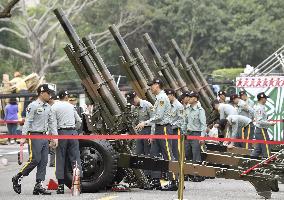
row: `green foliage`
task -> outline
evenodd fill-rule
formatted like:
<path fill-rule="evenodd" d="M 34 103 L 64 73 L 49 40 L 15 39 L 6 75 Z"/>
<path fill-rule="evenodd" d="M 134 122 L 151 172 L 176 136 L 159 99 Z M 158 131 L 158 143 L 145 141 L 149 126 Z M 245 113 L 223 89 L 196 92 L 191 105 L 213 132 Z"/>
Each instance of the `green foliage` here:
<path fill-rule="evenodd" d="M 255 66 L 277 49 L 284 44 L 284 11 L 284 0 L 222 0 L 130 0 L 122 0 L 118 1 L 108 0 L 99 0 L 95 5 L 88 8 L 71 20 L 80 37 L 86 36 L 90 33 L 94 33 L 106 31 L 110 25 L 118 22 L 121 15 L 121 10 L 128 17 L 132 12 L 137 14 L 130 25 L 127 25 L 120 29 L 121 34 L 124 35 L 136 29 L 135 33 L 125 38 L 130 51 L 136 47 L 140 48 L 148 63 L 151 64 L 153 58 L 149 52 L 142 38 L 142 34 L 148 32 L 158 48 L 161 54 L 169 53 L 175 59 L 175 55 L 171 46 L 168 41 L 173 38 L 175 39 L 187 56 L 192 56 L 197 60 L 202 72 L 217 75 L 232 79 L 244 69 L 234 68 L 227 68 L 231 66 L 244 66 L 248 64 Z M 112 74 L 123 74 L 123 70 L 118 66 L 118 56 L 122 55 L 115 42 L 111 41 L 104 46 L 99 48 L 99 51 Z M 46 71 L 52 75 L 47 75 L 47 79 L 56 79 L 55 81 L 65 80 L 67 78 L 72 79 L 76 79 L 77 75 L 73 72 L 67 72 L 71 67 L 71 63 L 67 62 L 53 69 Z M 16 68 L 30 65 L 25 61 L 13 56 L 8 53 L 0 51 L 0 71 L 11 69 L 6 66 L 12 66 Z M 8 33 L 4 35 L 0 32 L 0 43 L 7 44 L 22 50 L 26 49 L 27 45 L 13 35 Z M 57 33 L 60 40 L 58 43 L 58 48 L 63 48 L 65 43 L 69 42 L 62 29 Z M 43 13 L 48 6 L 41 5 L 28 11 L 32 14 L 39 16 Z M 63 50 L 57 51 L 60 55 L 64 54 Z M 7 25 L 8 24 L 0 24 L 0 28 Z M 217 70 L 221 66 L 225 69 Z M 42 0 L 42 4 L 48 1 Z M 55 77 L 53 73 L 57 73 Z"/>
<path fill-rule="evenodd" d="M 221 69 L 218 69 L 213 71 L 212 74 L 213 78 L 215 78 L 219 80 L 221 79 L 222 80 L 235 80 L 235 78 L 241 74 L 244 70 L 244 68 L 225 68 Z"/>

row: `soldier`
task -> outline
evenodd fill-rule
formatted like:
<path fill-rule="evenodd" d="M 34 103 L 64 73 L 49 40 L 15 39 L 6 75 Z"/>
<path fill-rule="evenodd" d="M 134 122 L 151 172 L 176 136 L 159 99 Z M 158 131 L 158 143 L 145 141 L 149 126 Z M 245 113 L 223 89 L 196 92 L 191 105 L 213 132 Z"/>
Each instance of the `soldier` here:
<path fill-rule="evenodd" d="M 83 113 L 84 111 L 82 107 L 80 106 L 78 106 L 78 101 L 75 95 L 71 95 L 70 93 L 69 98 L 69 103 L 71 103 L 74 107 L 78 114 L 81 119 L 83 119 Z M 83 122 L 79 128 L 78 129 L 77 131 L 80 135 L 83 131 Z"/>
<path fill-rule="evenodd" d="M 82 121 L 78 114 L 73 105 L 68 102 L 68 96 L 70 94 L 66 91 L 60 91 L 58 94 L 60 101 L 54 104 L 52 108 L 57 124 L 58 132 L 59 135 L 78 135 L 77 129 L 80 127 Z M 58 146 L 56 150 L 56 177 L 58 180 L 58 185 L 57 194 L 64 194 L 64 173 L 66 157 L 67 155 L 72 167 L 75 167 L 76 161 L 78 165 L 81 172 L 81 164 L 79 146 L 79 141 L 74 139 L 75 140 L 66 140 L 62 139 L 58 142 Z"/>
<path fill-rule="evenodd" d="M 155 124 L 155 134 L 159 135 L 163 135 L 172 134 L 172 131 L 170 117 L 170 113 L 171 105 L 169 100 L 163 89 L 163 82 L 159 79 L 154 79 L 149 85 L 153 94 L 156 95 L 156 100 L 153 109 L 153 116 L 148 120 L 141 122 L 135 127 L 138 131 L 142 130 L 146 126 L 151 124 Z M 154 157 L 158 157 L 160 153 L 165 160 L 174 160 L 170 143 L 167 139 L 161 140 L 163 139 L 156 139 L 151 142 L 150 156 Z M 175 179 L 175 175 L 171 173 L 169 175 L 170 182 L 165 188 L 161 188 L 160 177 L 161 179 L 161 173 L 152 171 L 151 176 L 152 179 L 150 183 L 149 187 L 145 187 L 144 189 L 149 190 L 158 189 L 170 191 L 175 191 L 179 188 L 177 186 L 177 182 Z"/>
<path fill-rule="evenodd" d="M 170 101 L 171 105 L 170 116 L 171 114 L 171 123 L 173 131 L 173 135 L 180 135 L 181 128 L 183 121 L 183 116 L 184 106 L 177 100 L 175 91 L 172 89 L 166 89 L 165 92 L 167 95 Z M 176 160 L 178 160 L 178 140 L 172 140 L 172 149 L 173 155 Z"/>
<path fill-rule="evenodd" d="M 203 136 L 203 138 L 206 134 L 206 120 L 205 111 L 202 107 L 198 102 L 199 98 L 199 96 L 197 92 L 192 92 L 187 96 L 189 97 L 189 101 L 187 106 L 186 106 L 184 118 L 184 122 L 182 128 L 183 132 L 187 135 L 194 136 Z M 196 162 L 201 161 L 201 146 L 204 142 L 205 141 L 193 140 L 187 140 L 185 146 L 186 158 L 190 160 L 189 155 L 190 153 L 192 156 L 191 161 Z M 204 178 L 199 176 L 196 176 L 192 181 L 198 182 L 204 180 Z"/>
<path fill-rule="evenodd" d="M 37 92 L 38 96 L 37 100 L 30 103 L 27 109 L 27 113 L 25 122 L 23 127 L 22 134 L 25 135 L 27 134 L 32 135 L 45 135 L 48 131 L 52 134 L 57 135 L 56 123 L 53 117 L 50 105 L 47 103 L 50 99 L 51 95 L 55 92 L 53 87 L 47 84 L 43 84 L 38 87 Z M 29 151 L 30 155 L 28 163 L 23 167 L 17 175 L 12 178 L 13 186 L 14 191 L 19 194 L 21 193 L 21 181 L 24 176 L 28 176 L 31 171 L 37 166 L 36 183 L 33 192 L 34 195 L 40 195 L 38 194 L 47 195 L 52 194 L 42 186 L 42 183 L 45 179 L 46 172 L 46 168 L 48 161 L 48 157 L 49 145 L 47 139 L 37 139 L 33 140 L 29 139 Z M 59 141 L 54 138 L 53 143 L 56 147 Z M 26 139 L 21 139 L 21 146 L 25 143 Z"/>
<path fill-rule="evenodd" d="M 55 151 L 54 147 L 50 141 L 49 150 L 50 158 L 49 167 L 55 167 Z M 57 102 L 59 98 L 58 95 L 53 94 L 48 102 L 48 103 L 51 107 L 55 102 Z"/>
<path fill-rule="evenodd" d="M 269 122 L 268 120 L 268 116 L 265 110 L 265 105 L 268 97 L 264 92 L 260 92 L 262 93 L 257 94 L 258 103 L 256 104 L 254 108 L 255 112 L 255 139 L 260 140 L 265 140 L 265 141 L 269 140 L 269 136 L 267 130 L 268 126 L 273 126 L 277 123 L 273 122 Z M 257 143 L 255 147 L 253 153 L 252 151 L 252 156 L 258 157 L 260 154 L 264 158 L 265 158 L 269 157 L 271 153 L 270 146 L 271 145 L 265 144 L 261 144 Z"/>
<path fill-rule="evenodd" d="M 226 91 L 220 91 L 218 92 L 219 102 L 222 103 L 227 103 L 226 99 L 226 95 L 227 95 Z"/>
<path fill-rule="evenodd" d="M 241 100 L 237 94 L 234 94 L 230 96 L 230 100 L 235 108 L 237 109 L 239 115 L 242 115 L 247 117 L 253 120 L 254 118 L 254 111 L 253 107 L 252 107 L 244 101 L 242 99 Z"/>
<path fill-rule="evenodd" d="M 247 95 L 246 91 L 240 91 L 239 94 L 240 99 L 246 102 L 248 106 L 249 105 L 252 109 L 254 106 L 254 101 L 250 99 Z"/>
<path fill-rule="evenodd" d="M 212 105 L 213 109 L 217 110 L 219 112 L 220 116 L 220 120 L 225 118 L 230 115 L 237 115 L 238 113 L 236 109 L 232 105 L 228 104 L 221 103 L 217 100 L 214 100 L 212 103 Z"/>
<path fill-rule="evenodd" d="M 140 99 L 136 93 L 137 92 L 131 91 L 125 95 L 129 103 L 133 105 L 131 109 L 132 109 L 133 113 L 138 116 L 137 118 L 137 122 L 139 122 L 134 125 L 140 124 L 138 123 L 149 120 L 151 116 L 153 105 L 149 102 L 145 100 Z M 150 145 L 148 140 L 136 140 L 136 154 L 139 155 L 149 155 L 150 153 Z M 145 135 L 149 134 L 150 136 L 151 132 L 151 124 L 149 124 L 139 131 L 139 134 Z"/>
<path fill-rule="evenodd" d="M 251 136 L 249 135 L 253 135 L 251 127 L 252 121 L 251 119 L 245 116 L 239 115 L 229 115 L 226 119 L 222 119 L 217 126 L 222 131 L 226 130 L 224 129 L 230 130 L 230 135 L 227 135 L 227 138 L 244 139 L 253 139 L 249 137 Z M 228 148 L 232 148 L 234 146 L 238 147 L 247 148 L 247 150 L 249 146 L 248 143 L 241 143 L 227 142 L 228 141 L 224 142 L 224 145 L 228 145 Z"/>

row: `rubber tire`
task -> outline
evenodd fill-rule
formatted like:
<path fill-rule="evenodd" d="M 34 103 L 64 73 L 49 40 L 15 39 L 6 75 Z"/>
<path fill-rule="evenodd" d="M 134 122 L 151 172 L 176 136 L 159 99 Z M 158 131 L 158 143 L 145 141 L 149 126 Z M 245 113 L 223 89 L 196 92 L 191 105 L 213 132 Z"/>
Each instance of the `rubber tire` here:
<path fill-rule="evenodd" d="M 118 156 L 119 154 L 115 151 L 110 143 L 106 140 L 98 140 L 94 141 L 90 140 L 81 140 L 79 141 L 80 149 L 80 153 L 83 147 L 92 147 L 96 149 L 102 156 L 104 164 L 103 167 L 103 171 L 101 175 L 95 180 L 94 179 L 88 180 L 84 179 L 84 177 L 81 178 L 81 182 L 82 192 L 92 193 L 97 192 L 101 190 L 103 190 L 112 183 L 117 173 L 117 168 Z M 66 164 L 65 167 L 65 185 L 69 188 L 71 188 L 72 182 L 72 169 L 70 164 Z"/>

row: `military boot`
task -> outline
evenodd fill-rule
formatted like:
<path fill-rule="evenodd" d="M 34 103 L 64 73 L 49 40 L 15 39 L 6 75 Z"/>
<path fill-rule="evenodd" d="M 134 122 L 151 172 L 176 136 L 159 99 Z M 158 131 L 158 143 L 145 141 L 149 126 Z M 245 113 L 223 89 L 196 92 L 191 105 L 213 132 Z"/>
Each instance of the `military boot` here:
<path fill-rule="evenodd" d="M 33 195 L 40 195 L 38 194 L 45 195 L 51 195 L 51 192 L 47 191 L 42 185 L 42 182 L 37 181 L 37 183 L 36 183 L 33 191 Z"/>
<path fill-rule="evenodd" d="M 178 189 L 178 182 L 175 180 L 171 180 L 173 181 L 169 181 L 169 184 L 164 186 L 165 187 L 161 188 L 161 191 L 177 191 Z"/>
<path fill-rule="evenodd" d="M 149 184 L 144 187 L 144 190 L 161 190 L 162 187 L 161 186 L 160 179 L 152 179 Z"/>
<path fill-rule="evenodd" d="M 20 173 L 18 174 L 12 178 L 13 188 L 16 193 L 20 194 L 21 192 L 21 181 L 23 177 L 24 176 Z"/>
<path fill-rule="evenodd" d="M 64 194 L 64 184 L 60 184 L 58 185 L 57 194 Z"/>

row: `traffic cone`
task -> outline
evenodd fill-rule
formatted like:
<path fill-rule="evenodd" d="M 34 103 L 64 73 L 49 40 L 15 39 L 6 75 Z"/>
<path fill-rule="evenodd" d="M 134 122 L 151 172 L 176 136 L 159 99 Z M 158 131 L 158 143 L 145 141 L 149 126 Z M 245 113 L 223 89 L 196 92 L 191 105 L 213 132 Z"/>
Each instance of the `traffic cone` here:
<path fill-rule="evenodd" d="M 47 186 L 48 191 L 49 190 L 57 190 L 58 188 L 58 184 L 52 179 L 51 178 Z"/>

